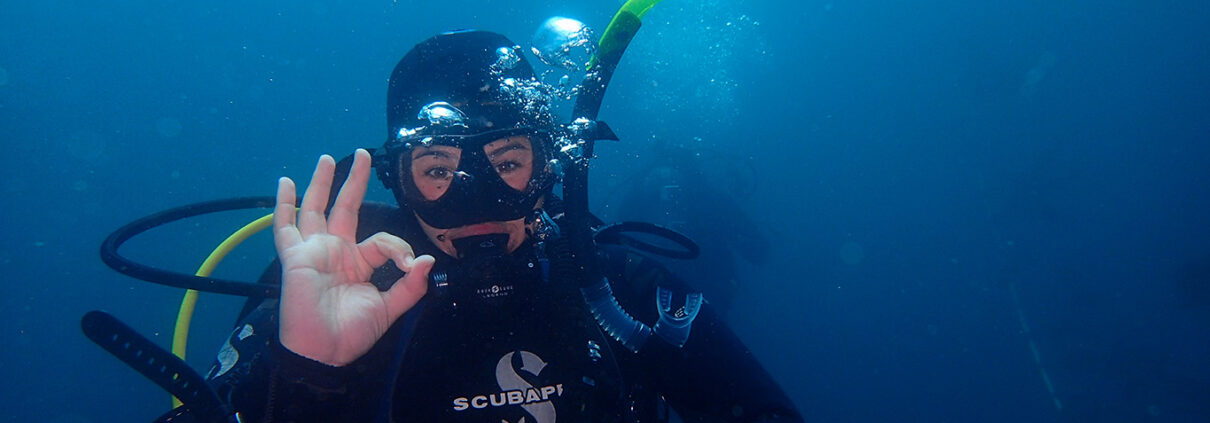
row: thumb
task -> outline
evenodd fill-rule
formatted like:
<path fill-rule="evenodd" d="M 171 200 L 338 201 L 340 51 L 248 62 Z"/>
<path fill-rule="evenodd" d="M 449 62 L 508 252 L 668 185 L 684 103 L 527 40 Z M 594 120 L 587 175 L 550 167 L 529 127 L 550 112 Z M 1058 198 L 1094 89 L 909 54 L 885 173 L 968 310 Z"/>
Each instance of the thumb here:
<path fill-rule="evenodd" d="M 411 260 L 410 268 L 405 269 L 407 273 L 393 284 L 391 288 L 382 294 L 388 313 L 392 322 L 396 320 L 403 314 L 409 310 L 426 294 L 428 286 L 428 277 L 436 259 L 428 255 L 424 255 Z"/>

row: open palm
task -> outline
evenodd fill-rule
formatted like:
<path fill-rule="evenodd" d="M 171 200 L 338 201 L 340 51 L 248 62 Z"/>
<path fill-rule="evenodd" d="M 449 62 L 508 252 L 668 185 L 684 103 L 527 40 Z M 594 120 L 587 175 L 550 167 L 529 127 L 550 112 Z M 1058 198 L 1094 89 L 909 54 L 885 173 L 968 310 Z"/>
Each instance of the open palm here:
<path fill-rule="evenodd" d="M 330 365 L 343 366 L 360 357 L 374 345 L 394 322 L 423 296 L 427 289 L 427 278 L 434 259 L 430 256 L 415 257 L 411 246 L 396 236 L 380 232 L 359 243 L 355 239 L 359 209 L 365 194 L 370 172 L 370 153 L 358 149 L 350 175 L 343 184 L 329 215 L 324 214 L 334 177 L 335 163 L 329 155 L 320 158 L 297 215 L 294 208 L 296 191 L 293 181 L 286 177 L 279 181 L 274 219 L 274 238 L 283 269 L 283 282 L 280 311 L 280 338 L 282 345 L 295 353 Z M 369 281 L 374 269 L 384 264 L 391 259 L 405 274 L 388 291 L 380 291 Z"/>

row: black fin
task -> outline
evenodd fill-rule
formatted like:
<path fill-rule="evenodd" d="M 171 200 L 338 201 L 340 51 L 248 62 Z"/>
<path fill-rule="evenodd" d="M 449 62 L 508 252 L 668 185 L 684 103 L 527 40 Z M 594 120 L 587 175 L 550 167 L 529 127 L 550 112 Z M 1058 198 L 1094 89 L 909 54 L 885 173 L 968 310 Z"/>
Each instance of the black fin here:
<path fill-rule="evenodd" d="M 227 412 L 227 408 L 202 377 L 183 361 L 136 332 L 128 326 L 107 313 L 93 310 L 85 314 L 81 320 L 81 327 L 85 335 L 92 341 L 177 398 L 193 413 L 200 416 L 215 416 L 207 421 L 225 421 L 232 413 Z"/>

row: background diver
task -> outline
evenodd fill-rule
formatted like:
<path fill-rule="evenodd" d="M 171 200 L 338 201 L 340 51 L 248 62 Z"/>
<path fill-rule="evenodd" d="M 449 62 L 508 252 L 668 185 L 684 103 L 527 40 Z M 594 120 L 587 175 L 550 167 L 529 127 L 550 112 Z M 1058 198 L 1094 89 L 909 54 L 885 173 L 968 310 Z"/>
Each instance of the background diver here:
<path fill-rule="evenodd" d="M 711 165 L 727 176 L 713 179 L 703 168 L 706 156 L 679 143 L 665 141 L 655 143 L 649 159 L 627 183 L 620 184 L 627 189 L 619 202 L 619 220 L 646 221 L 662 225 L 683 233 L 700 244 L 700 256 L 691 260 L 660 260 L 662 264 L 702 293 L 720 315 L 727 316 L 745 283 L 738 268 L 737 257 L 753 265 L 765 265 L 772 247 L 760 228 L 740 205 L 743 196 L 751 193 L 751 186 L 723 188 L 724 181 L 743 184 L 743 176 L 751 172 L 731 154 L 719 154 L 720 159 L 711 160 Z"/>

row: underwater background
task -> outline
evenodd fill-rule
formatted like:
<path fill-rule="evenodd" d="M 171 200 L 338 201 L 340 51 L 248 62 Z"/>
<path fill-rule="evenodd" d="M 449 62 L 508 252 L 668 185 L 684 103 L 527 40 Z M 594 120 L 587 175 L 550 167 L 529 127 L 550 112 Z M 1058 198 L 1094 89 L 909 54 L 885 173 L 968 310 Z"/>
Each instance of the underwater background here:
<path fill-rule="evenodd" d="M 639 217 L 680 226 L 724 259 L 691 265 L 736 280 L 725 292 L 730 322 L 811 422 L 1210 422 L 1210 166 L 1210 1 L 784 1 L 666 0 L 651 10 L 613 81 L 601 115 L 623 140 L 600 143 L 593 173 L 592 206 L 606 220 Z M 105 235 L 131 220 L 171 207 L 226 197 L 272 195 L 279 175 L 306 181 L 319 154 L 343 155 L 384 142 L 385 81 L 397 60 L 414 44 L 440 31 L 469 27 L 499 31 L 524 46 L 546 17 L 571 16 L 603 31 L 620 1 L 114 2 L 11 2 L 0 8 L 0 125 L 7 162 L 0 171 L 3 293 L 0 297 L 0 420 L 64 423 L 150 421 L 168 409 L 168 395 L 83 338 L 78 320 L 87 310 L 105 309 L 167 348 L 182 291 L 127 278 L 103 266 L 96 253 Z M 159 228 L 129 242 L 123 254 L 160 267 L 190 273 L 224 236 L 264 210 L 201 217 Z M 242 299 L 203 293 L 191 331 L 188 362 L 204 373 L 233 323 Z M 226 260 L 215 275 L 251 281 L 274 256 L 269 235 L 259 235 Z M 644 195 L 676 200 L 672 207 L 643 201 Z"/>

